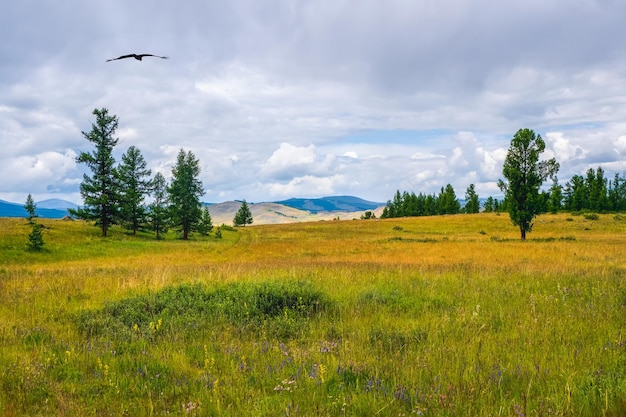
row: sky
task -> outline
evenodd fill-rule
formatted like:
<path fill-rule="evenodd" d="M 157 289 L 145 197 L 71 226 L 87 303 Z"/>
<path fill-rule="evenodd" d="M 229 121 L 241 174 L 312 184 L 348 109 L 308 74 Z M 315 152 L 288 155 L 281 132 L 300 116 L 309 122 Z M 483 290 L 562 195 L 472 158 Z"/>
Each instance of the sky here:
<path fill-rule="evenodd" d="M 4 4 L 0 23 L 0 199 L 22 203 L 30 192 L 36 202 L 53 197 L 81 203 L 79 187 L 87 168 L 75 161 L 79 153 L 94 149 L 81 133 L 90 131 L 95 109 L 106 108 L 119 119 L 115 154 L 118 161 L 130 146 L 139 148 L 153 174 L 160 171 L 168 180 L 179 150 L 192 151 L 200 162 L 205 202 L 220 202 L 239 199 L 255 202 L 349 194 L 380 203 L 391 199 L 396 190 L 432 193 L 451 183 L 460 199 L 472 183 L 481 197 L 502 195 L 497 184 L 511 139 L 519 128 L 531 128 L 547 142 L 543 159 L 555 157 L 560 164 L 559 181 L 563 184 L 573 176 L 602 165 L 608 176 L 626 172 L 626 8 L 624 0 L 531 0 L 512 2 L 497 0 L 189 0 L 181 1 L 147 0 L 91 2 L 80 0 L 21 0 Z M 131 52 L 169 56 L 168 60 L 152 58 L 105 61 Z"/>

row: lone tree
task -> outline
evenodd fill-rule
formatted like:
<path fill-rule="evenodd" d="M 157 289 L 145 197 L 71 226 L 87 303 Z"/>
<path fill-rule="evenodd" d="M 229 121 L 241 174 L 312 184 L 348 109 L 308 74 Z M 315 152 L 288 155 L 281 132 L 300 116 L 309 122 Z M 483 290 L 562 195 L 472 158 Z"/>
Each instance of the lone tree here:
<path fill-rule="evenodd" d="M 24 207 L 28 214 L 28 215 L 27 219 L 29 223 L 33 223 L 33 219 L 37 217 L 38 217 L 36 213 L 36 205 L 31 195 L 32 194 L 28 194 Z"/>
<path fill-rule="evenodd" d="M 539 198 L 539 190 L 543 182 L 549 177 L 554 178 L 559 169 L 559 165 L 554 158 L 546 161 L 539 161 L 539 155 L 545 151 L 545 143 L 540 135 L 536 135 L 534 131 L 529 129 L 520 129 L 513 137 L 504 163 L 503 174 L 507 181 L 499 180 L 498 185 L 505 195 L 505 203 L 511 219 L 514 225 L 519 226 L 522 241 L 526 239 L 526 233 L 532 231 L 533 219 L 539 214 L 541 207 L 541 202 Z"/>
<path fill-rule="evenodd" d="M 253 218 L 250 210 L 247 203 L 244 198 L 239 209 L 235 215 L 233 221 L 234 226 L 244 226 L 244 228 L 246 224 L 253 224 Z"/>
<path fill-rule="evenodd" d="M 187 240 L 190 232 L 196 230 L 198 223 L 202 217 L 200 198 L 204 193 L 202 182 L 198 178 L 200 171 L 199 162 L 191 151 L 186 152 L 181 148 L 177 157 L 177 162 L 172 171 L 172 180 L 168 189 L 170 208 L 171 224 L 175 226 L 179 226 L 183 234 L 183 240 Z"/>
<path fill-rule="evenodd" d="M 109 226 L 117 222 L 119 207 L 119 196 L 117 180 L 115 174 L 113 151 L 119 140 L 113 136 L 118 126 L 118 118 L 114 115 L 109 115 L 107 108 L 94 109 L 93 113 L 96 117 L 96 123 L 92 125 L 92 130 L 88 133 L 82 132 L 83 136 L 96 147 L 93 152 L 81 152 L 77 158 L 77 162 L 86 164 L 92 172 L 93 176 L 83 175 L 83 181 L 80 186 L 80 192 L 84 202 L 83 207 L 69 210 L 72 215 L 85 220 L 95 220 L 97 225 L 101 227 L 103 237 L 106 237 Z"/>
<path fill-rule="evenodd" d="M 151 174 L 151 170 L 147 168 L 147 164 L 142 154 L 135 146 L 131 146 L 123 156 L 121 163 L 116 171 L 117 178 L 120 188 L 120 217 L 127 227 L 131 229 L 135 236 L 139 227 L 146 222 L 147 212 L 144 202 L 146 196 L 151 190 L 152 182 L 150 178 Z"/>

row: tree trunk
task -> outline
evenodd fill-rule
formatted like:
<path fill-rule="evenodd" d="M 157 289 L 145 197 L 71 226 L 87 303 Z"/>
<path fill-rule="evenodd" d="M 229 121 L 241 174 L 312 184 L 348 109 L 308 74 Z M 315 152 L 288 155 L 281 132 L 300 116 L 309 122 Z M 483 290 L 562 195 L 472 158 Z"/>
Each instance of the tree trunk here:
<path fill-rule="evenodd" d="M 526 230 L 522 227 L 520 227 L 521 236 L 521 240 L 526 240 Z"/>

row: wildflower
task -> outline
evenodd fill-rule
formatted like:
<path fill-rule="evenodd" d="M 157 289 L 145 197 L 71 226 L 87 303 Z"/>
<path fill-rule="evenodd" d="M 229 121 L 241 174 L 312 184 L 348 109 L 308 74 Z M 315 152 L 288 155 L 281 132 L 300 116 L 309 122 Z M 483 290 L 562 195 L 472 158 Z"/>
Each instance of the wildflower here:
<path fill-rule="evenodd" d="M 320 379 L 323 384 L 325 380 L 326 367 L 323 364 L 319 364 L 318 368 L 319 372 Z"/>
<path fill-rule="evenodd" d="M 201 402 L 190 401 L 186 403 L 182 403 L 182 406 L 183 410 L 186 414 L 190 414 L 195 410 L 200 408 Z"/>

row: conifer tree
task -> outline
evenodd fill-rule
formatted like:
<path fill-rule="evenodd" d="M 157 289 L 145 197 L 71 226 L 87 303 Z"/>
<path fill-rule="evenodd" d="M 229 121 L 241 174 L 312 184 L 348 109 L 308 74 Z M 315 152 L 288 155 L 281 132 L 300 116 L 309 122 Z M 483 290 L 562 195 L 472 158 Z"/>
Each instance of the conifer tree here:
<path fill-rule="evenodd" d="M 470 214 L 479 213 L 480 209 L 480 204 L 479 197 L 475 190 L 475 184 L 470 184 L 467 189 L 465 195 L 466 203 L 464 208 L 464 212 Z"/>
<path fill-rule="evenodd" d="M 163 234 L 167 232 L 169 221 L 167 186 L 167 182 L 164 176 L 160 173 L 156 173 L 152 182 L 152 190 L 153 202 L 150 204 L 148 212 L 149 221 L 156 234 L 156 239 L 161 239 Z"/>
<path fill-rule="evenodd" d="M 29 223 L 33 223 L 33 219 L 37 217 L 38 217 L 36 213 L 36 205 L 31 195 L 32 194 L 28 194 L 24 207 L 28 214 L 28 215 L 27 219 Z"/>
<path fill-rule="evenodd" d="M 439 214 L 458 214 L 460 211 L 460 203 L 456 196 L 454 189 L 451 184 L 447 184 L 445 188 L 446 189 L 442 188 L 438 198 Z"/>
<path fill-rule="evenodd" d="M 70 213 L 79 218 L 87 220 L 95 220 L 96 224 L 101 227 L 103 237 L 107 236 L 109 226 L 117 223 L 119 207 L 119 191 L 114 167 L 115 163 L 113 151 L 119 140 L 113 136 L 118 126 L 118 118 L 114 115 L 109 115 L 107 108 L 94 109 L 93 113 L 96 117 L 96 122 L 92 124 L 92 130 L 88 133 L 82 132 L 83 136 L 94 145 L 95 150 L 91 152 L 81 152 L 77 158 L 77 162 L 86 164 L 93 176 L 83 175 L 83 181 L 80 186 L 80 192 L 83 199 L 83 207 L 76 209 L 70 209 Z"/>
<path fill-rule="evenodd" d="M 200 234 L 205 236 L 211 233 L 213 229 L 212 219 L 208 207 L 204 206 L 202 210 L 202 213 L 197 229 Z"/>
<path fill-rule="evenodd" d="M 555 175 L 552 185 L 550 189 L 549 200 L 548 204 L 550 212 L 554 214 L 561 210 L 562 206 L 563 195 L 562 191 L 562 187 L 563 186 L 559 185 L 557 177 Z"/>
<path fill-rule="evenodd" d="M 152 184 L 150 178 L 151 174 L 151 170 L 147 168 L 147 164 L 139 149 L 132 145 L 122 157 L 122 161 L 116 171 L 117 178 L 120 189 L 120 219 L 129 228 L 133 231 L 133 235 L 135 235 L 139 227 L 146 222 L 147 210 L 143 202 L 150 191 Z"/>
<path fill-rule="evenodd" d="M 177 161 L 172 171 L 172 180 L 168 189 L 171 221 L 172 225 L 179 227 L 183 234 L 183 240 L 187 240 L 190 232 L 196 230 L 199 221 L 201 217 L 201 207 L 200 198 L 204 193 L 202 182 L 198 178 L 200 171 L 199 162 L 191 151 L 186 152 L 181 148 L 177 157 Z"/>
<path fill-rule="evenodd" d="M 235 215 L 233 222 L 234 226 L 244 226 L 244 228 L 246 224 L 253 224 L 253 218 L 251 212 L 245 199 L 244 199 L 239 209 Z"/>
<path fill-rule="evenodd" d="M 41 251 L 43 247 L 44 243 L 43 236 L 43 230 L 42 232 L 43 227 L 40 224 L 34 223 L 32 225 L 32 230 L 28 237 L 27 247 L 29 251 Z"/>

